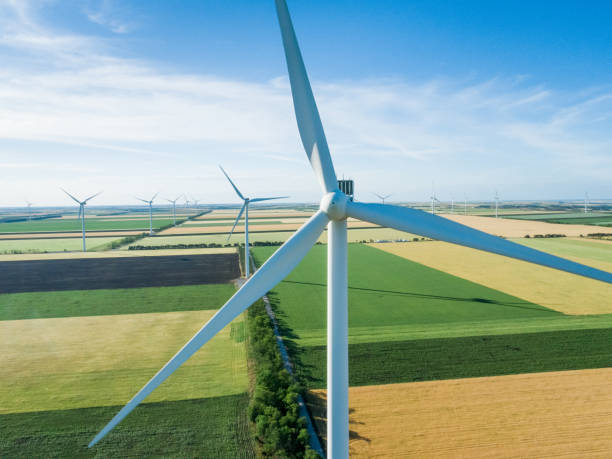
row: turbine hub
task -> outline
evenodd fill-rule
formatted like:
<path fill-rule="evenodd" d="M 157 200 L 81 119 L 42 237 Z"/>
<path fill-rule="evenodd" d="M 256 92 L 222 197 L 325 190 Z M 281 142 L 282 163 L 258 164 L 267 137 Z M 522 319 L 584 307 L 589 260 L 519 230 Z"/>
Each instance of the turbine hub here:
<path fill-rule="evenodd" d="M 346 218 L 346 205 L 349 198 L 345 194 L 338 190 L 337 191 L 329 193 L 323 196 L 320 205 L 320 209 L 327 214 L 330 219 L 335 220 L 341 220 Z"/>

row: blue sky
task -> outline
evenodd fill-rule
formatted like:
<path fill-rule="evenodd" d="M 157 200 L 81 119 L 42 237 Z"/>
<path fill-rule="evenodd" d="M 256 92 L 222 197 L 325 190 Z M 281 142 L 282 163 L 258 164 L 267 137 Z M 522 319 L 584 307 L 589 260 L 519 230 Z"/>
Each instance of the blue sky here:
<path fill-rule="evenodd" d="M 612 130 L 610 125 L 612 109 L 612 5 L 594 2 L 340 1 L 288 1 L 338 173 L 355 178 L 359 200 L 372 200 L 372 192 L 394 195 L 392 200 L 427 200 L 433 183 L 441 200 L 491 199 L 497 188 L 502 199 L 581 199 L 586 189 L 593 198 L 612 198 Z M 302 151 L 293 114 L 281 42 L 272 1 L 0 1 L 0 167 L 0 206 L 21 205 L 25 199 L 41 205 L 69 204 L 58 186 L 86 196 L 103 188 L 98 204 L 131 204 L 135 195 L 175 196 L 183 192 L 204 202 L 233 202 L 235 198 L 216 165 L 221 162 L 246 195 L 290 194 L 295 201 L 319 200 L 319 187 Z"/>

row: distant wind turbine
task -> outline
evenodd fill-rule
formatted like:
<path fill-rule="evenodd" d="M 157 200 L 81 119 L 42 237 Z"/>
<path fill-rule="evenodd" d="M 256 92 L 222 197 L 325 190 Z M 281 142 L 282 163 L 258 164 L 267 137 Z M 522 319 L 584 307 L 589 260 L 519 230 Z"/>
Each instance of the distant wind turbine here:
<path fill-rule="evenodd" d="M 207 342 L 215 336 L 252 304 L 280 282 L 295 268 L 311 249 L 327 226 L 328 233 L 327 304 L 327 457 L 331 459 L 346 459 L 349 453 L 349 416 L 348 393 L 349 386 L 348 357 L 348 265 L 347 218 L 353 218 L 402 231 L 510 257 L 612 283 L 612 274 L 551 255 L 474 229 L 444 218 L 406 207 L 351 201 L 347 195 L 340 191 L 329 149 L 286 4 L 284 0 L 275 0 L 281 30 L 298 128 L 306 154 L 321 186 L 323 194 L 318 211 L 261 266 L 224 305 L 115 416 L 94 438 L 88 446 L 92 447 Z"/>
<path fill-rule="evenodd" d="M 497 190 L 495 192 L 495 218 L 498 218 L 498 212 L 499 196 Z"/>
<path fill-rule="evenodd" d="M 172 203 L 173 207 L 173 225 L 176 226 L 176 202 L 183 196 L 181 193 L 181 195 L 174 199 L 175 200 L 165 199 L 169 202 Z"/>
<path fill-rule="evenodd" d="M 31 221 L 31 209 L 32 203 L 31 203 L 27 201 L 26 200 L 28 212 L 28 221 Z"/>
<path fill-rule="evenodd" d="M 244 203 L 227 238 L 229 240 L 244 211 L 245 214 L 245 251 L 244 253 L 245 275 L 247 279 L 249 278 L 250 264 L 249 237 L 248 239 L 248 209 L 249 203 L 288 198 L 288 196 L 259 198 L 245 198 L 223 168 L 219 166 L 221 170 L 228 180 L 241 200 L 242 199 Z"/>
<path fill-rule="evenodd" d="M 380 199 L 381 199 L 383 205 L 385 204 L 385 200 L 392 196 L 392 194 L 386 195 L 380 195 L 376 193 L 372 193 L 375 195 Z"/>
<path fill-rule="evenodd" d="M 588 192 L 585 192 L 584 205 L 584 212 L 585 214 L 588 213 L 588 201 L 589 199 Z"/>
<path fill-rule="evenodd" d="M 90 200 L 102 193 L 103 192 L 99 192 L 93 195 L 82 201 L 80 201 L 72 195 L 62 188 L 60 189 L 76 202 L 79 204 L 79 212 L 78 217 L 81 218 L 82 228 L 82 236 L 83 252 L 86 252 L 86 241 L 85 220 L 85 206 L 89 200 Z"/>
<path fill-rule="evenodd" d="M 150 200 L 146 200 L 138 197 L 135 198 L 137 199 L 148 204 L 149 205 L 150 229 L 149 234 L 151 235 L 155 234 L 153 233 L 152 220 L 152 203 L 159 193 L 156 193 Z"/>

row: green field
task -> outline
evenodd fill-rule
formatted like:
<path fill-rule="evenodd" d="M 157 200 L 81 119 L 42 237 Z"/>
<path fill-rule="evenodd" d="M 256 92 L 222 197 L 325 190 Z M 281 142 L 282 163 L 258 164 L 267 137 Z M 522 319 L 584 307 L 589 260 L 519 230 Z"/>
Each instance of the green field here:
<path fill-rule="evenodd" d="M 58 232 L 81 231 L 81 222 L 77 219 L 47 219 L 45 220 L 35 220 L 27 222 L 0 223 L 0 233 L 23 233 L 46 232 Z M 85 223 L 87 231 L 135 230 L 149 230 L 149 218 L 131 219 L 114 219 L 94 218 L 87 218 Z M 163 226 L 171 225 L 174 220 L 167 218 L 159 219 L 153 218 L 153 228 L 157 229 Z"/>
<path fill-rule="evenodd" d="M 349 333 L 350 385 L 364 385 L 484 376 L 518 373 L 593 368 L 612 366 L 609 344 L 612 338 L 612 315 L 586 316 L 568 316 L 486 287 L 363 245 L 351 244 L 349 248 Z M 294 271 L 270 293 L 296 366 L 308 387 L 321 388 L 325 386 L 326 363 L 326 245 L 314 247 Z M 526 240 L 537 248 L 564 251 L 583 257 L 596 257 L 607 260 L 610 255 L 606 250 L 598 251 L 601 242 L 584 240 Z M 252 253 L 259 265 L 271 254 L 273 247 L 255 247 Z M 560 246 L 547 247 L 549 242 Z"/>
<path fill-rule="evenodd" d="M 406 341 L 355 344 L 349 347 L 349 382 L 351 386 L 371 385 L 433 380 L 503 375 L 510 374 L 612 367 L 612 355 L 609 350 L 612 339 L 612 328 L 601 329 L 477 336 L 447 339 L 426 339 Z M 326 384 L 326 348 L 321 346 L 303 348 L 300 357 L 302 375 L 310 388 L 324 388 Z"/>
<path fill-rule="evenodd" d="M 82 238 L 80 237 L 68 238 L 27 239 L 0 240 L 0 254 L 5 254 L 18 252 L 25 253 L 59 252 L 64 251 L 75 251 L 82 250 Z M 114 237 L 88 237 L 86 243 L 88 251 L 94 251 L 106 244 L 121 239 L 116 236 Z"/>
<path fill-rule="evenodd" d="M 612 244 L 595 240 L 583 239 L 555 238 L 522 238 L 518 239 L 513 239 L 513 241 L 529 247 L 563 257 L 575 257 L 592 260 L 612 263 Z"/>
<path fill-rule="evenodd" d="M 429 325 L 525 318 L 536 318 L 562 315 L 556 312 L 511 296 L 361 244 L 350 244 L 349 250 L 349 325 L 351 330 L 356 328 L 393 327 L 402 324 L 425 326 Z M 306 332 L 309 339 L 314 339 L 318 333 L 323 340 L 326 334 L 326 245 L 319 245 L 314 247 L 293 272 L 272 291 L 271 299 L 281 301 L 283 318 L 289 327 L 299 336 Z M 262 263 L 272 252 L 274 247 L 256 247 L 251 251 L 257 263 Z"/>
<path fill-rule="evenodd" d="M 246 415 L 248 382 L 245 341 L 246 327 L 241 316 L 208 343 L 166 381 L 114 431 L 91 451 L 85 446 L 120 408 L 206 322 L 234 291 L 232 284 L 193 286 L 13 294 L 0 295 L 0 365 L 4 369 L 0 374 L 0 457 L 124 457 L 128 456 L 179 457 L 255 457 Z"/>
<path fill-rule="evenodd" d="M 51 318 L 143 313 L 179 311 L 210 310 L 220 308 L 235 291 L 232 284 L 209 284 L 203 285 L 135 288 L 123 289 L 74 290 L 67 291 L 0 294 L 0 320 L 12 320 L 42 318 Z"/>
<path fill-rule="evenodd" d="M 229 220 L 226 222 L 208 222 L 205 220 L 191 220 L 180 225 L 182 226 L 213 227 L 218 226 L 233 226 L 234 220 Z M 263 225 L 284 224 L 280 220 L 268 219 L 252 220 L 252 218 L 249 218 L 249 226 L 254 225 Z M 244 221 L 242 220 L 238 223 L 237 227 L 244 226 Z"/>
<path fill-rule="evenodd" d="M 57 458 L 122 457 L 192 457 L 247 458 L 255 457 L 246 414 L 248 400 L 247 393 L 229 396 L 146 404 L 139 407 L 94 448 L 88 450 L 87 445 L 98 431 L 117 413 L 121 406 L 114 406 L 0 415 L 0 457 L 15 458 L 53 457 Z"/>
<path fill-rule="evenodd" d="M 513 215 L 506 218 L 543 221 L 550 223 L 575 224 L 607 226 L 612 226 L 612 213 L 596 213 L 590 212 L 585 214 L 584 212 L 573 212 L 571 213 L 535 214 Z"/>

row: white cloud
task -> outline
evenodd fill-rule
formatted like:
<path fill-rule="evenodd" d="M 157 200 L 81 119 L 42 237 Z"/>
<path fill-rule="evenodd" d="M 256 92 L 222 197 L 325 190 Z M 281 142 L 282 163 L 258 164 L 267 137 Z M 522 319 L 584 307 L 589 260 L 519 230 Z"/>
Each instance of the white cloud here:
<path fill-rule="evenodd" d="M 98 171 L 97 177 L 118 177 L 117 185 L 132 195 L 131 186 L 143 187 L 146 181 L 133 179 L 134 172 L 164 180 L 167 187 L 198 184 L 205 168 L 216 167 L 217 162 L 234 161 L 238 175 L 251 187 L 273 191 L 275 185 L 291 188 L 297 199 L 315 198 L 318 191 L 313 176 L 305 180 L 304 157 L 296 128 L 287 78 L 279 77 L 266 82 L 239 81 L 211 75 L 168 73 L 147 62 L 111 56 L 105 43 L 95 38 L 53 31 L 39 24 L 27 2 L 0 2 L 0 44 L 4 51 L 19 50 L 38 57 L 35 67 L 28 58 L 14 59 L 0 71 L 0 160 L 14 165 L 14 142 L 26 145 L 20 154 L 24 164 L 37 164 L 27 158 L 50 156 L 68 166 L 86 156 L 89 163 L 81 172 Z M 547 168 L 551 163 L 568 182 L 599 176 L 602 169 L 611 167 L 609 130 L 597 127 L 609 121 L 612 105 L 612 93 L 606 88 L 587 88 L 577 93 L 563 93 L 518 76 L 477 81 L 439 79 L 417 84 L 399 79 L 330 82 L 314 81 L 314 88 L 338 173 L 362 174 L 363 189 L 389 189 L 389 178 L 406 171 L 392 192 L 397 196 L 420 189 L 424 198 L 435 175 L 437 183 L 459 184 L 459 174 L 483 188 L 492 186 L 502 170 L 521 172 L 523 177 L 512 177 L 512 186 L 546 180 Z M 88 12 L 89 19 L 124 33 L 119 15 L 110 3 L 103 3 L 100 9 Z M 18 175 L 1 187 L 15 186 Z"/>

